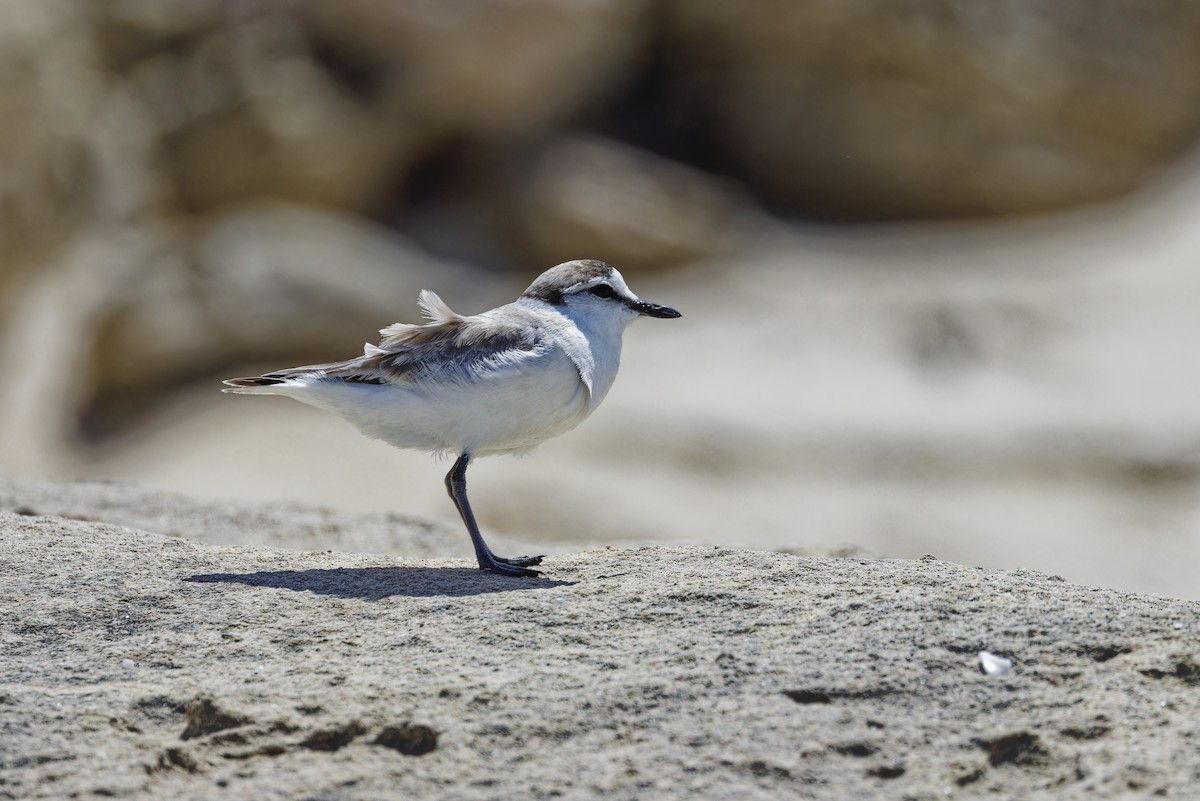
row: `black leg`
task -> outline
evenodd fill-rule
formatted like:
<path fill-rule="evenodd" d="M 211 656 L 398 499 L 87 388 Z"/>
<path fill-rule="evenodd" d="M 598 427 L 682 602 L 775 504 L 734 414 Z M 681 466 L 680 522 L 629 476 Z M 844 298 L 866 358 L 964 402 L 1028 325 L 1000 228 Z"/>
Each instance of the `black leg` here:
<path fill-rule="evenodd" d="M 526 568 L 542 562 L 543 556 L 506 558 L 498 557 L 489 549 L 480 532 L 467 498 L 465 474 L 472 455 L 464 453 L 457 460 L 445 478 L 446 488 L 466 526 L 471 537 L 480 569 L 489 570 L 503 575 L 520 576 L 538 576 L 538 572 Z"/>

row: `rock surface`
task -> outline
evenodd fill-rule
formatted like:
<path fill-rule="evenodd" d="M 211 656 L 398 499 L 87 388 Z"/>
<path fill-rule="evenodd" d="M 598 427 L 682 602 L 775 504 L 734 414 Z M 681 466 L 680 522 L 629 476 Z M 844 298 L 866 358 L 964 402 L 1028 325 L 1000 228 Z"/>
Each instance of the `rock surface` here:
<path fill-rule="evenodd" d="M 1200 732 L 1200 604 L 1092 589 L 1038 573 L 990 571 L 942 562 L 823 558 L 701 547 L 592 550 L 549 559 L 542 578 L 517 581 L 480 573 L 463 560 L 414 558 L 407 523 L 393 523 L 395 556 L 211 546 L 151 531 L 52 516 L 12 504 L 39 491 L 8 483 L 0 507 L 0 727 L 0 797 L 28 799 L 99 795 L 122 798 L 674 798 L 730 799 L 999 796 L 1038 799 L 1186 796 L 1200 779 L 1194 756 Z M 126 488 L 112 488 L 106 518 L 129 516 L 148 529 L 190 531 L 207 516 L 218 530 L 236 515 L 176 499 L 166 510 Z M 1010 657 L 1015 667 L 1002 678 L 980 673 L 978 650 Z M 278 508 L 242 521 L 246 529 L 289 524 Z"/>

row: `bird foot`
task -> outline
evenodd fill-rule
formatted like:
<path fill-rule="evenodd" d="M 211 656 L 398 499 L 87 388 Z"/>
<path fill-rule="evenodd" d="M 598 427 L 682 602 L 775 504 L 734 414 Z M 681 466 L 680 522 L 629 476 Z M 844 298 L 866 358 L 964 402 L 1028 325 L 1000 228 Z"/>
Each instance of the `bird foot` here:
<path fill-rule="evenodd" d="M 523 577 L 535 577 L 540 575 L 539 571 L 528 569 L 529 565 L 539 564 L 544 556 L 506 558 L 491 556 L 491 559 L 483 558 L 478 559 L 480 569 L 487 570 L 501 575 Z"/>

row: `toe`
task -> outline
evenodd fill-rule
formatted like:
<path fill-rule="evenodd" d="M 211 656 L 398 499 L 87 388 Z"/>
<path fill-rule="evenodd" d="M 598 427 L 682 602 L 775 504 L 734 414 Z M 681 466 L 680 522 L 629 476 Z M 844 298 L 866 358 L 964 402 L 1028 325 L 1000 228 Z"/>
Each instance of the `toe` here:
<path fill-rule="evenodd" d="M 484 568 L 482 568 L 501 575 L 519 577 L 536 577 L 540 575 L 540 572 L 516 565 L 500 561 L 497 562 Z"/>
<path fill-rule="evenodd" d="M 536 565 L 541 563 L 545 555 L 539 555 L 535 556 L 505 557 L 496 557 L 496 560 L 505 564 L 519 566 L 529 566 Z"/>

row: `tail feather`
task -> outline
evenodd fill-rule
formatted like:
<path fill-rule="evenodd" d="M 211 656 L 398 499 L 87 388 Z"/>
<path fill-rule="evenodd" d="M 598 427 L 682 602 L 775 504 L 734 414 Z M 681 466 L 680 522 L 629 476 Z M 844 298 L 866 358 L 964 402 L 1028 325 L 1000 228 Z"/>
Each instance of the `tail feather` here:
<path fill-rule="evenodd" d="M 236 378 L 225 380 L 221 383 L 231 386 L 238 387 L 266 386 L 284 383 L 284 379 L 267 376 L 250 377 Z"/>
<path fill-rule="evenodd" d="M 465 318 L 452 310 L 437 294 L 430 290 L 421 290 L 418 296 L 418 304 L 424 318 L 430 323 L 441 324 L 460 322 Z"/>
<path fill-rule="evenodd" d="M 221 390 L 228 393 L 247 393 L 264 392 L 262 388 L 275 386 L 285 383 L 284 379 L 265 376 L 255 376 L 229 379 L 221 382 L 232 388 Z"/>

